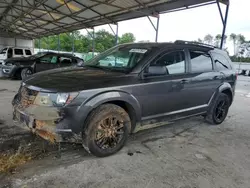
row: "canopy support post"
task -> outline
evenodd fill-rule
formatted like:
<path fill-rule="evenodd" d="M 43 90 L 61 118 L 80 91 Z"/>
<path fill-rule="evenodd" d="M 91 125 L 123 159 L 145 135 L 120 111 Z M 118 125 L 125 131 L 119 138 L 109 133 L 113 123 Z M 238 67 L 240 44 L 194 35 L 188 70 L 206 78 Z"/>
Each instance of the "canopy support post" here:
<path fill-rule="evenodd" d="M 75 50 L 74 41 L 74 33 L 72 31 L 72 53 L 73 55 Z"/>
<path fill-rule="evenodd" d="M 92 40 L 92 59 L 94 57 L 95 47 L 95 31 L 93 27 Z"/>
<path fill-rule="evenodd" d="M 155 27 L 155 25 L 150 17 L 148 15 L 147 17 L 154 29 L 156 33 L 155 38 L 155 42 L 158 42 L 158 38 L 159 24 L 160 15 L 157 13 L 153 15 L 156 19 L 157 17 L 157 22 Z"/>
<path fill-rule="evenodd" d="M 59 53 L 60 50 L 60 34 L 58 34 L 58 42 L 57 46 L 58 44 L 57 49 Z"/>
<path fill-rule="evenodd" d="M 41 45 L 41 41 L 39 37 L 38 42 L 39 47 L 39 51 L 40 53 Z"/>
<path fill-rule="evenodd" d="M 116 27 L 116 31 L 114 31 L 114 30 L 110 24 L 108 24 L 112 32 L 115 36 L 115 45 L 119 44 L 118 43 L 118 23 L 115 23 Z"/>
<path fill-rule="evenodd" d="M 225 15 L 224 17 L 222 11 L 219 0 L 215 1 L 217 2 L 217 4 L 220 15 L 222 22 L 223 28 L 222 32 L 222 36 L 220 46 L 221 50 L 223 47 L 224 42 L 225 38 L 225 35 L 227 23 L 229 8 L 230 4 L 229 1 L 227 2 L 226 7 Z"/>

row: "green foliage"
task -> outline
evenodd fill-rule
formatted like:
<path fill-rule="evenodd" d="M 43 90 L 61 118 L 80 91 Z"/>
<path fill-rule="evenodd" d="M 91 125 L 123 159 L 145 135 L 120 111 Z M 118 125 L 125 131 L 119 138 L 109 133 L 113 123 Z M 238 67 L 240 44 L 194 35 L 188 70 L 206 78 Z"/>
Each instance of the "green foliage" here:
<path fill-rule="evenodd" d="M 124 34 L 123 34 L 119 40 L 120 45 L 121 44 L 126 43 L 130 43 L 135 41 L 136 40 L 134 35 L 131 33 L 126 33 Z"/>
<path fill-rule="evenodd" d="M 75 32 L 68 33 L 64 33 L 60 34 L 60 49 L 58 49 L 58 37 L 57 35 L 46 37 L 40 39 L 40 48 L 54 50 L 68 51 L 71 52 L 72 50 L 72 45 L 74 41 L 74 51 L 77 52 L 83 53 L 84 52 L 91 52 L 92 50 L 92 44 L 93 40 L 91 34 L 83 35 L 78 31 L 73 31 Z M 95 32 L 95 41 L 94 39 L 95 47 L 95 51 L 98 52 L 102 52 L 114 46 L 115 45 L 116 37 L 107 31 L 103 30 L 102 30 Z M 134 35 L 131 33 L 125 33 L 118 39 L 119 43 L 124 43 L 133 42 L 136 40 Z M 35 48 L 39 48 L 39 41 L 37 38 L 35 41 Z"/>
<path fill-rule="evenodd" d="M 239 62 L 250 63 L 250 57 L 243 57 L 231 56 L 230 58 L 232 62 Z"/>

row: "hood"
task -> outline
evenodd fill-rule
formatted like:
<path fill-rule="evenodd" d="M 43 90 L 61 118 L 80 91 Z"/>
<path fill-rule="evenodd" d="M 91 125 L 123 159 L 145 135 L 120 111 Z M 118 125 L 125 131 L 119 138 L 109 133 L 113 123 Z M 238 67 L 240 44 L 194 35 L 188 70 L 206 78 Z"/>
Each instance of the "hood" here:
<path fill-rule="evenodd" d="M 34 59 L 32 59 L 29 57 L 12 57 L 14 58 L 9 58 L 5 61 L 8 62 L 19 62 L 20 63 L 21 62 L 34 61 Z"/>
<path fill-rule="evenodd" d="M 68 67 L 66 68 L 61 68 L 48 71 L 40 72 L 42 73 L 35 74 L 29 77 L 23 81 L 25 85 L 29 86 L 33 86 L 36 90 L 40 90 L 52 92 L 69 92 L 80 91 L 88 89 L 93 89 L 114 86 L 118 84 L 123 80 L 126 80 L 127 76 L 125 73 L 116 72 L 110 71 L 104 71 L 99 69 L 83 67 Z"/>

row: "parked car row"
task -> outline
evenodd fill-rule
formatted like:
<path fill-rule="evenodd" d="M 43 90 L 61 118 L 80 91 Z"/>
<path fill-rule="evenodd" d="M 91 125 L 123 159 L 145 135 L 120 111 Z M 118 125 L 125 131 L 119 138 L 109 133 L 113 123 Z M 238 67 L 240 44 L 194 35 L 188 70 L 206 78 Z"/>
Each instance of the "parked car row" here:
<path fill-rule="evenodd" d="M 2 73 L 5 77 L 21 79 L 25 79 L 26 77 L 38 72 L 44 71 L 52 69 L 65 67 L 79 65 L 83 63 L 83 60 L 71 54 L 67 54 L 48 52 L 43 52 L 37 54 L 26 57 L 15 57 L 9 58 L 3 61 L 2 64 Z"/>

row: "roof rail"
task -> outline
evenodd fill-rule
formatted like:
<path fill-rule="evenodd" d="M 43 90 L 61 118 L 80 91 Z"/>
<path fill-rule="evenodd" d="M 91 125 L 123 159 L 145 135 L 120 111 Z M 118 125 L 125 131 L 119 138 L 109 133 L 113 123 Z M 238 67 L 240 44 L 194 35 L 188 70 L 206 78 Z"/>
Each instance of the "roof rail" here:
<path fill-rule="evenodd" d="M 196 45 L 204 47 L 213 48 L 213 49 L 216 48 L 215 46 L 211 45 L 198 42 L 191 41 L 177 40 L 173 43 L 178 44 L 185 44 Z"/>

